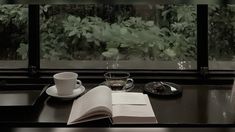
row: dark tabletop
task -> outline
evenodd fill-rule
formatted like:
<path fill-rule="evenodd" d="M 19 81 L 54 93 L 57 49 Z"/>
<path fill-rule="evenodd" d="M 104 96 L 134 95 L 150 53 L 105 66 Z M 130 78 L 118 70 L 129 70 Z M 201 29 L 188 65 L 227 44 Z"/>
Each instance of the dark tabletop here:
<path fill-rule="evenodd" d="M 152 96 L 149 96 L 152 106 L 158 121 L 158 124 L 154 125 L 146 125 L 153 127 L 184 126 L 212 126 L 216 125 L 222 126 L 226 126 L 233 125 L 235 121 L 235 104 L 232 99 L 231 92 L 232 85 L 180 85 L 183 89 L 183 93 L 181 97 L 171 98 L 160 98 Z M 54 127 L 61 126 L 66 126 L 66 125 L 73 101 L 71 100 L 59 100 L 48 96 L 41 104 L 36 107 L 32 109 L 0 109 L 0 125 L 17 126 L 50 126 Z M 111 123 L 106 119 L 102 120 L 86 123 L 80 124 L 75 126 L 88 127 L 112 127 Z M 142 92 L 143 90 L 144 84 L 136 84 L 133 90 L 134 91 Z M 96 86 L 96 84 L 84 84 L 87 90 L 88 90 Z M 134 127 L 137 125 L 130 125 L 128 127 Z"/>
<path fill-rule="evenodd" d="M 234 128 L 60 128 L 62 127 L 57 128 L 51 127 L 53 128 L 10 128 L 4 129 L 4 132 L 94 132 L 92 131 L 99 132 L 234 132 L 235 130 Z M 1 130 L 3 130 L 2 128 Z"/>

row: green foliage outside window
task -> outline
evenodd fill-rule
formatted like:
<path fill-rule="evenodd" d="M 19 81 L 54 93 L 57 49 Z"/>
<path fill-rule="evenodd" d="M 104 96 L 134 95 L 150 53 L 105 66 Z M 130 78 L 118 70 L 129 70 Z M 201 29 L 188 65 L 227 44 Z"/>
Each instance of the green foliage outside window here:
<path fill-rule="evenodd" d="M 41 7 L 41 59 L 58 60 L 64 59 L 69 60 L 102 60 L 110 58 L 117 58 L 124 60 L 135 58 L 141 58 L 145 60 L 195 60 L 196 56 L 196 9 L 192 6 L 152 6 L 153 13 L 153 19 L 146 19 L 136 15 L 130 5 L 122 6 L 118 6 L 102 5 L 108 10 L 105 10 L 106 14 L 96 7 L 92 7 L 91 5 L 84 6 L 77 6 L 70 8 L 70 12 L 66 12 L 67 6 L 63 6 L 63 8 L 56 8 L 56 6 L 51 6 L 47 5 Z M 118 11 L 114 12 L 112 8 L 114 8 Z M 99 12 L 103 12 L 100 15 Z"/>
<path fill-rule="evenodd" d="M 6 60 L 10 59 L 11 60 L 22 59 L 26 59 L 27 57 L 27 24 L 28 18 L 27 20 L 28 11 L 27 7 L 23 5 L 0 5 L 0 54 L 1 52 L 0 59 L 2 60 Z"/>
<path fill-rule="evenodd" d="M 222 6 L 218 6 L 212 5 L 214 6 L 209 6 L 209 32 L 208 30 L 209 36 L 208 35 L 209 42 L 209 59 L 212 60 L 235 60 L 235 6 L 233 5 Z"/>
<path fill-rule="evenodd" d="M 114 8 L 119 11 L 110 11 L 105 14 L 100 11 L 94 11 L 94 7 L 90 5 L 82 6 L 66 6 L 64 7 L 72 10 L 65 12 L 65 10 L 48 5 L 41 6 L 40 14 L 41 32 L 41 59 L 58 60 L 64 59 L 71 60 L 91 60 L 96 59 L 101 60 L 109 58 L 116 58 L 128 60 L 137 57 L 147 60 L 196 60 L 196 10 L 194 6 L 174 6 L 170 5 L 160 6 L 152 6 L 151 9 L 154 13 L 148 18 L 135 15 L 131 9 L 130 5 L 123 6 L 126 8 Z M 1 59 L 27 59 L 27 7 L 23 5 L 1 5 L 0 9 Z M 226 59 L 234 59 L 235 50 L 234 41 L 235 9 L 233 5 L 225 6 L 209 6 L 209 37 L 209 59 L 213 60 Z M 106 10 L 113 6 L 105 5 Z M 112 14 L 112 17 L 106 17 Z"/>
<path fill-rule="evenodd" d="M 160 6 L 150 6 L 151 9 L 150 16 L 141 17 L 135 14 L 135 10 L 129 5 L 115 7 L 116 12 L 110 9 L 113 6 L 107 5 L 103 5 L 105 12 L 91 5 L 75 5 L 63 6 L 64 10 L 55 6 L 46 5 L 40 6 L 41 54 L 41 59 L 60 60 L 64 59 L 69 60 L 102 60 L 110 58 L 117 58 L 127 60 L 136 57 L 147 60 L 196 60 L 196 10 L 194 6 L 174 6 L 170 5 Z M 27 7 L 23 5 L 0 5 L 0 34 L 1 54 L 0 59 L 27 59 L 27 51 L 28 47 L 27 42 Z M 233 5 L 225 6 L 209 6 L 209 37 L 209 60 L 230 59 L 234 59 L 235 51 L 234 39 L 235 19 L 235 9 Z"/>
<path fill-rule="evenodd" d="M 56 8 L 56 6 L 44 5 L 46 6 L 40 6 L 40 16 L 41 55 L 41 59 L 60 60 L 64 59 L 69 60 L 93 60 L 95 59 L 102 60 L 110 58 L 117 58 L 125 60 L 131 59 L 135 57 L 147 60 L 195 60 L 196 42 L 196 14 L 195 7 L 189 6 L 152 6 L 150 7 L 153 13 L 152 16 L 142 17 L 136 15 L 133 6 L 129 5 L 116 6 L 108 5 L 104 5 L 100 8 L 95 8 L 91 5 L 87 5 L 83 6 L 79 5 L 75 5 L 63 6 L 67 9 Z M 6 53 L 2 52 L 2 59 L 27 59 L 27 8 L 22 5 L 0 5 L 0 29 L 2 45 L 8 48 L 7 49 L 3 48 Z M 104 7 L 106 14 L 102 9 Z"/>

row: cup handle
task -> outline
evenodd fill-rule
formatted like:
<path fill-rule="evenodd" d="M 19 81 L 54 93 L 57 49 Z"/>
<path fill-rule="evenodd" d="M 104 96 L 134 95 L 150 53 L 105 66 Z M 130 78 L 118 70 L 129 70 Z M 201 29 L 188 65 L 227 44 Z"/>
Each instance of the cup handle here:
<path fill-rule="evenodd" d="M 132 78 L 128 78 L 127 81 L 127 83 L 125 84 L 131 83 L 130 86 L 126 87 L 125 90 L 128 91 L 132 88 L 134 84 L 134 80 Z"/>
<path fill-rule="evenodd" d="M 82 82 L 80 80 L 77 80 L 77 84 L 79 84 L 79 88 L 82 84 Z"/>

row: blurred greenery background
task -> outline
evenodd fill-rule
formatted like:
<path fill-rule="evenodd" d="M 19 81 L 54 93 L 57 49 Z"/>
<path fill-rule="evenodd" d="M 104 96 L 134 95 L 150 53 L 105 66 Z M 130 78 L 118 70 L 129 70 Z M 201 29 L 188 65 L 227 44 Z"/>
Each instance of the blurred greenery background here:
<path fill-rule="evenodd" d="M 157 60 L 166 61 L 177 60 L 196 61 L 196 31 L 197 33 L 196 25 L 197 21 L 196 14 L 196 6 L 184 5 L 119 5 L 90 4 L 86 5 L 40 5 L 40 32 L 41 54 L 41 59 L 50 60 L 104 60 L 109 59 L 128 60 L 135 59 L 156 61 Z M 27 59 L 28 42 L 27 39 L 27 14 L 28 10 L 26 5 L 0 5 L 0 60 L 23 60 Z M 209 7 L 209 29 L 208 33 L 209 47 L 209 60 L 234 60 L 235 50 L 234 36 L 235 24 L 235 8 L 233 5 L 219 6 L 214 5 Z"/>

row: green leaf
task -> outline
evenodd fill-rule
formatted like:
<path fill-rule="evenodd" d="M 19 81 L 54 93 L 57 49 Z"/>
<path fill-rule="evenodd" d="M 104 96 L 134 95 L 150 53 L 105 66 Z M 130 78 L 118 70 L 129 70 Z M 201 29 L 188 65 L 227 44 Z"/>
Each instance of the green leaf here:
<path fill-rule="evenodd" d="M 68 16 L 68 21 L 73 22 L 75 22 L 77 19 L 75 16 L 71 15 Z"/>
<path fill-rule="evenodd" d="M 123 35 L 127 33 L 128 32 L 126 28 L 121 28 L 120 31 L 121 34 Z"/>
<path fill-rule="evenodd" d="M 176 55 L 175 51 L 173 51 L 173 50 L 168 48 L 168 49 L 165 50 L 164 53 L 171 57 L 175 57 Z"/>
<path fill-rule="evenodd" d="M 129 45 L 127 43 L 123 43 L 119 46 L 123 48 L 129 47 Z"/>
<path fill-rule="evenodd" d="M 148 26 L 154 26 L 154 21 L 147 21 L 146 24 Z"/>
<path fill-rule="evenodd" d="M 161 43 L 159 43 L 158 46 L 159 50 L 164 50 L 164 45 Z"/>
<path fill-rule="evenodd" d="M 100 41 L 96 40 L 94 40 L 95 45 L 100 46 Z"/>
<path fill-rule="evenodd" d="M 17 53 L 20 54 L 23 60 L 27 59 L 28 55 L 28 45 L 24 43 L 20 43 L 20 48 L 17 49 Z"/>
<path fill-rule="evenodd" d="M 117 48 L 112 48 L 108 49 L 108 51 L 102 53 L 102 55 L 108 58 L 114 57 L 118 55 L 119 52 Z"/>
<path fill-rule="evenodd" d="M 74 30 L 70 32 L 68 36 L 70 37 L 76 35 L 78 33 L 76 32 L 78 31 Z"/>

